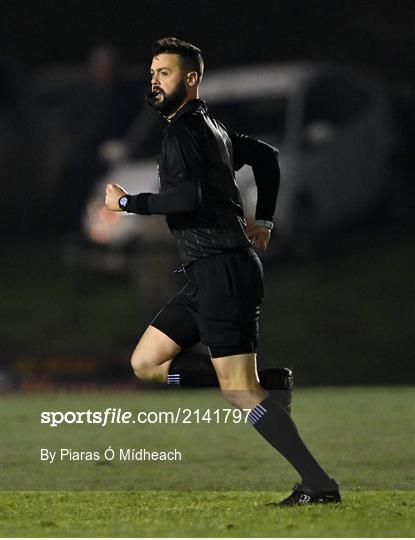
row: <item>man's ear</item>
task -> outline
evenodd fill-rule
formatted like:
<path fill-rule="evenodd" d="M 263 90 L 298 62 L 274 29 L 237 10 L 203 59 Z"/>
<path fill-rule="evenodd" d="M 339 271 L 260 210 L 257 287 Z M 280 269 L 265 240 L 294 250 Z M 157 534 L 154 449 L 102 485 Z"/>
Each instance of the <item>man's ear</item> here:
<path fill-rule="evenodd" d="M 193 87 L 197 85 L 199 81 L 199 76 L 197 72 L 193 71 L 188 73 L 187 74 L 186 81 L 188 86 Z"/>

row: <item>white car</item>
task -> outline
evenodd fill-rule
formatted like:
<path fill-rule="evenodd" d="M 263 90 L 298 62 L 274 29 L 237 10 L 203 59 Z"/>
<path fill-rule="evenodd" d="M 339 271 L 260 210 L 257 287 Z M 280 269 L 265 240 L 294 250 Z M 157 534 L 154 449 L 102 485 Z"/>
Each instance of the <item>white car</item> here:
<path fill-rule="evenodd" d="M 215 116 L 230 128 L 264 140 L 280 149 L 281 181 L 275 218 L 277 234 L 270 246 L 289 245 L 307 251 L 317 237 L 334 226 L 345 224 L 362 217 L 378 204 L 387 187 L 390 159 L 395 146 L 396 138 L 385 94 L 380 85 L 366 76 L 342 67 L 318 64 L 262 64 L 207 73 L 201 85 L 201 95 Z M 159 152 L 160 129 L 156 114 L 143 113 L 142 139 L 146 141 L 146 149 L 138 160 L 120 162 L 97 184 L 93 196 L 87 206 L 84 222 L 85 235 L 92 244 L 106 246 L 111 251 L 118 251 L 127 245 L 173 243 L 163 217 L 116 214 L 107 211 L 103 205 L 106 183 L 118 183 L 131 193 L 158 192 L 157 170 L 154 155 Z M 245 166 L 237 174 L 237 182 L 240 189 L 248 222 L 253 219 L 256 200 L 256 189 L 251 168 Z"/>

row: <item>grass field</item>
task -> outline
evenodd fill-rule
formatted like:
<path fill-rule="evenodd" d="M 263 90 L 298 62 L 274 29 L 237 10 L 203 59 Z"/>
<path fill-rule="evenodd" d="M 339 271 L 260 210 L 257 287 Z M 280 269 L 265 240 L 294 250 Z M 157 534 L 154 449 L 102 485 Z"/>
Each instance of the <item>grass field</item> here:
<path fill-rule="evenodd" d="M 2 402 L 2 470 L 1 535 L 5 537 L 18 536 L 230 536 L 349 536 L 370 537 L 389 536 L 412 537 L 415 526 L 415 485 L 414 392 L 412 387 L 333 387 L 300 389 L 295 392 L 293 415 L 305 440 L 329 472 L 340 481 L 344 501 L 341 505 L 287 509 L 266 505 L 284 497 L 297 479 L 296 474 L 249 426 L 242 424 L 117 425 L 111 426 L 67 425 L 54 428 L 40 424 L 40 411 L 68 411 L 103 410 L 109 407 L 119 407 L 126 411 L 175 411 L 179 406 L 202 410 L 227 407 L 217 391 L 172 391 L 125 393 L 4 395 Z M 183 452 L 183 462 L 119 462 L 113 461 L 40 463 L 39 448 L 57 449 L 64 446 L 76 450 L 104 450 L 109 444 L 115 449 L 144 447 L 153 450 L 177 448 Z"/>

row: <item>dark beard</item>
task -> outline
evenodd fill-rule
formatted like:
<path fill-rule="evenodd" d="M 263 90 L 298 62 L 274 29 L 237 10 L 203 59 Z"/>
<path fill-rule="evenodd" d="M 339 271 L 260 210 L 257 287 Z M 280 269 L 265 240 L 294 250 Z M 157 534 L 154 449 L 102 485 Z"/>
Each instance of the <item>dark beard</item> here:
<path fill-rule="evenodd" d="M 164 116 L 168 117 L 173 113 L 178 110 L 185 100 L 187 96 L 186 86 L 183 80 L 177 86 L 173 93 L 169 97 L 161 90 L 164 97 L 160 102 L 156 101 L 155 94 L 151 91 L 147 93 L 146 98 L 148 104 L 154 109 L 159 112 Z"/>

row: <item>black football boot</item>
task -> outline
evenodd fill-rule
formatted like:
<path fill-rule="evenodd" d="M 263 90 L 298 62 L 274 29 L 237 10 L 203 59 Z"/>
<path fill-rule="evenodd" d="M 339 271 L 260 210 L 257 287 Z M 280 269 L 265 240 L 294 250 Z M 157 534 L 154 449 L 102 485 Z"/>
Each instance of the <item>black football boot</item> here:
<path fill-rule="evenodd" d="M 291 506 L 311 504 L 318 504 L 339 503 L 341 502 L 341 498 L 338 485 L 336 481 L 332 479 L 332 487 L 327 490 L 322 490 L 312 489 L 298 483 L 295 484 L 291 495 L 276 505 L 278 506 Z"/>

